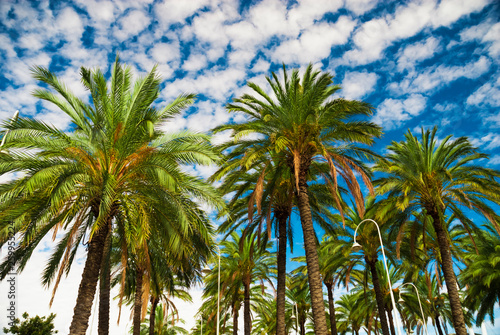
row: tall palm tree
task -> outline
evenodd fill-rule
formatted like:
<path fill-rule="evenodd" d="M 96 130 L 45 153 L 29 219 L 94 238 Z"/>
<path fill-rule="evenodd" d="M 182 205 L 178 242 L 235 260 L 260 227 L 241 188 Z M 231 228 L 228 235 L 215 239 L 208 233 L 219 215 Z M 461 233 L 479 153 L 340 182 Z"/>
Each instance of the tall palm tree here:
<path fill-rule="evenodd" d="M 306 330 L 305 326 L 307 321 L 311 319 L 311 300 L 310 291 L 308 287 L 307 275 L 299 271 L 296 275 L 288 277 L 287 287 L 288 285 L 287 296 L 290 302 L 293 306 L 292 315 L 299 319 L 298 320 L 299 329 L 298 330 L 300 335 L 306 335 Z"/>
<path fill-rule="evenodd" d="M 231 240 L 226 240 L 220 243 L 221 247 L 221 255 L 220 272 L 221 270 L 220 296 L 240 296 L 237 292 L 243 287 L 243 300 L 244 332 L 246 335 L 250 335 L 252 326 L 251 319 L 251 285 L 256 282 L 267 282 L 272 285 L 271 279 L 275 278 L 275 265 L 273 259 L 273 254 L 267 249 L 272 247 L 272 243 L 267 241 L 267 236 L 262 237 L 263 241 L 259 246 L 256 234 L 248 234 L 243 230 L 240 236 L 235 231 L 231 235 Z M 205 278 L 207 284 L 204 293 L 205 297 L 217 293 L 218 269 L 215 265 L 213 273 Z M 233 314 L 238 312 L 233 306 Z M 236 318 L 233 322 L 237 322 Z"/>
<path fill-rule="evenodd" d="M 494 320 L 494 315 L 495 305 L 500 302 L 500 238 L 495 233 L 491 225 L 487 225 L 482 233 L 482 238 L 478 239 L 478 245 L 479 253 L 471 252 L 465 257 L 467 266 L 460 275 L 461 283 L 467 285 L 466 298 L 464 303 L 470 310 L 477 311 L 476 321 L 476 325 L 479 326 L 484 322 L 486 315 L 489 315 L 491 320 Z"/>
<path fill-rule="evenodd" d="M 293 240 L 292 227 L 290 219 L 293 207 L 293 197 L 288 196 L 292 193 L 292 185 L 288 170 L 283 164 L 279 165 L 280 161 L 266 156 L 261 157 L 260 162 L 255 162 L 249 171 L 243 170 L 233 170 L 228 173 L 223 167 L 210 178 L 216 180 L 223 178 L 223 182 L 219 189 L 223 195 L 233 195 L 228 204 L 229 215 L 227 220 L 220 225 L 219 230 L 223 232 L 231 232 L 245 225 L 245 231 L 256 231 L 261 234 L 263 224 L 267 225 L 268 238 L 271 238 L 272 224 L 274 224 L 278 242 L 277 251 L 277 280 L 276 319 L 277 324 L 276 333 L 280 335 L 285 335 L 285 302 L 286 280 L 286 259 L 287 239 L 290 240 L 290 246 L 293 251 Z M 227 154 L 224 160 L 230 161 L 235 152 Z"/>
<path fill-rule="evenodd" d="M 160 110 L 152 106 L 159 94 L 160 79 L 155 69 L 132 85 L 130 68 L 122 66 L 117 59 L 113 67 L 109 86 L 101 70 L 81 69 L 82 82 L 91 95 L 93 104 L 89 105 L 74 95 L 49 70 L 39 67 L 33 68 L 34 77 L 53 89 L 56 93 L 43 89 L 35 91 L 35 96 L 54 104 L 71 119 L 70 132 L 63 132 L 41 121 L 28 118 L 20 118 L 5 127 L 11 130 L 5 142 L 4 149 L 17 149 L 0 153 L 0 173 L 23 172 L 18 178 L 0 186 L 0 243 L 5 243 L 8 223 L 12 223 L 21 236 L 21 243 L 14 254 L 15 264 L 7 262 L 2 264 L 2 277 L 6 275 L 13 265 L 22 270 L 36 246 L 49 231 L 55 233 L 63 231 L 65 235 L 53 254 L 50 267 L 59 268 L 55 288 L 63 273 L 68 271 L 78 247 L 86 235 L 88 239 L 88 251 L 69 334 L 84 334 L 88 326 L 88 320 L 101 266 L 107 236 L 116 228 L 117 215 L 127 216 L 129 212 L 140 213 L 141 222 L 124 226 L 129 245 L 142 246 L 151 234 L 150 224 L 171 223 L 175 220 L 148 220 L 154 216 L 164 217 L 176 213 L 175 225 L 163 227 L 168 231 L 176 230 L 179 234 L 170 243 L 174 247 L 190 229 L 197 229 L 206 240 L 210 239 L 210 227 L 189 227 L 191 211 L 180 201 L 179 194 L 191 195 L 219 207 L 223 205 L 215 190 L 200 179 L 188 175 L 180 170 L 180 164 L 210 164 L 218 158 L 206 136 L 186 133 L 167 137 L 158 128 L 193 101 L 194 94 L 183 95 Z M 50 284 L 53 277 L 43 279 L 44 284 Z M 165 202 L 172 204 L 165 213 Z"/>
<path fill-rule="evenodd" d="M 422 137 L 421 141 L 409 131 L 405 135 L 405 140 L 400 142 L 394 142 L 388 147 L 389 153 L 375 165 L 375 171 L 384 172 L 388 175 L 376 181 L 379 193 L 387 194 L 389 199 L 395 203 L 400 210 L 424 210 L 432 219 L 432 224 L 437 237 L 442 262 L 441 264 L 449 296 L 453 318 L 453 325 L 458 335 L 467 335 L 467 330 L 462 307 L 457 286 L 457 280 L 454 270 L 448 235 L 444 222 L 445 215 L 454 214 L 467 230 L 469 226 L 464 210 L 468 209 L 486 217 L 492 223 L 500 235 L 500 229 L 495 218 L 495 213 L 490 204 L 500 202 L 500 185 L 497 180 L 500 175 L 497 171 L 477 165 L 477 161 L 488 156 L 478 152 L 464 136 L 451 141 L 451 135 L 446 137 L 439 143 L 436 137 L 437 127 L 432 130 L 422 130 Z"/>
<path fill-rule="evenodd" d="M 178 335 L 180 334 L 187 335 L 188 331 L 181 326 L 175 324 L 179 323 L 184 324 L 184 320 L 180 319 L 177 309 L 173 309 L 169 315 L 167 304 L 159 304 L 154 314 L 150 310 L 150 318 L 152 317 L 156 319 L 154 323 L 155 327 L 151 330 L 151 323 L 150 319 L 145 319 L 141 326 L 140 335 L 148 335 L 152 334 L 157 335 Z"/>
<path fill-rule="evenodd" d="M 311 163 L 319 160 L 328 164 L 332 182 L 330 184 L 337 209 L 341 210 L 337 187 L 337 173 L 342 177 L 358 203 L 363 199 L 354 171 L 358 172 L 366 183 L 370 185 L 367 172 L 358 159 L 367 157 L 368 151 L 355 145 L 357 143 L 368 145 L 373 143 L 373 139 L 381 134 L 381 129 L 377 125 L 359 120 L 360 116 L 372 115 L 372 108 L 367 103 L 330 98 L 340 87 L 332 85 L 332 74 L 315 71 L 310 64 L 306 69 L 303 77 L 299 78 L 299 70 L 293 70 L 290 75 L 283 66 L 284 77 L 282 82 L 274 72 L 267 80 L 275 97 L 270 97 L 264 89 L 252 83 L 247 84 L 257 96 L 246 94 L 227 106 L 229 111 L 243 113 L 247 119 L 245 123 L 222 125 L 214 131 L 232 130 L 232 140 L 224 147 L 236 153 L 223 165 L 226 171 L 237 169 L 247 169 L 263 155 L 270 153 L 289 169 L 293 177 L 294 193 L 299 210 L 303 231 L 316 335 L 327 335 L 327 330 L 320 274 L 316 249 L 316 241 L 309 199 L 308 185 Z M 244 138 L 248 135 L 257 135 L 250 138 Z"/>

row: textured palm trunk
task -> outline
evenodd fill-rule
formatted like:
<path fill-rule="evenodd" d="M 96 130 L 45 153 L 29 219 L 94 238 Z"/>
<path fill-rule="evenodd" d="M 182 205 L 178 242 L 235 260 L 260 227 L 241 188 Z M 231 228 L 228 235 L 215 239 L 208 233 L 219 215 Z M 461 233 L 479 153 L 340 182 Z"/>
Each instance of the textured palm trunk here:
<path fill-rule="evenodd" d="M 143 278 L 143 274 L 142 270 L 137 269 L 136 280 L 136 284 L 134 302 L 133 326 L 133 335 L 140 335 L 141 311 L 142 313 L 142 294 Z"/>
<path fill-rule="evenodd" d="M 392 309 L 386 307 L 387 314 L 389 327 L 390 327 L 390 331 L 392 335 L 396 335 L 394 324 L 393 316 L 392 313 Z"/>
<path fill-rule="evenodd" d="M 329 312 L 330 316 L 331 334 L 333 335 L 337 335 L 337 328 L 336 324 L 335 311 L 333 293 L 333 283 L 329 282 L 325 282 L 325 286 L 327 287 L 328 296 Z"/>
<path fill-rule="evenodd" d="M 70 335 L 85 335 L 88 327 L 88 321 L 91 314 L 91 311 L 98 280 L 105 242 L 108 230 L 107 225 L 95 233 L 92 239 L 89 243 L 87 257 L 82 275 L 82 279 L 79 288 L 76 304 L 74 309 L 74 313 L 69 332 Z"/>
<path fill-rule="evenodd" d="M 250 303 L 250 278 L 245 278 L 244 283 L 244 334 L 246 335 L 250 335 L 251 333 L 251 324 Z"/>
<path fill-rule="evenodd" d="M 376 268 L 376 261 L 371 261 L 365 256 L 366 262 L 369 266 L 372 277 L 372 282 L 375 292 L 376 299 L 382 330 L 383 335 L 390 335 L 390 333 L 386 316 L 383 297 L 381 290 L 380 285 L 378 274 Z"/>
<path fill-rule="evenodd" d="M 105 242 L 104 247 L 100 273 L 99 309 L 98 332 L 99 335 L 109 335 L 109 326 L 110 294 L 110 262 L 109 264 L 110 256 L 111 245 L 112 235 L 112 227 L 111 220 L 109 220 L 108 225 L 108 231 Z"/>
<path fill-rule="evenodd" d="M 276 307 L 277 318 L 276 323 L 277 321 L 277 335 L 286 335 L 285 307 L 286 287 L 286 250 L 287 236 L 286 232 L 288 215 L 278 215 L 278 244 L 277 267 L 277 309 Z"/>
<path fill-rule="evenodd" d="M 463 310 L 459 296 L 457 285 L 457 281 L 455 273 L 453 269 L 453 263 L 447 234 L 444 228 L 444 223 L 439 214 L 438 211 L 433 208 L 427 211 L 433 219 L 433 226 L 437 237 L 442 263 L 441 265 L 448 293 L 452 315 L 452 320 L 456 335 L 467 335 L 467 330 L 464 317 Z"/>
<path fill-rule="evenodd" d="M 435 317 L 436 329 L 437 327 L 439 335 L 444 335 L 443 333 L 439 319 L 439 314 L 436 314 Z"/>
<path fill-rule="evenodd" d="M 238 309 L 234 308 L 237 306 L 233 305 L 233 335 L 237 335 L 238 333 L 238 320 L 239 314 Z"/>
<path fill-rule="evenodd" d="M 305 326 L 305 317 L 301 317 L 299 323 L 300 331 L 300 335 L 306 335 Z"/>
<path fill-rule="evenodd" d="M 311 300 L 314 327 L 315 335 L 328 335 L 323 296 L 322 281 L 319 268 L 319 264 L 316 245 L 316 238 L 312 218 L 308 194 L 308 189 L 306 179 L 306 169 L 301 169 L 299 176 L 299 191 L 297 194 L 297 199 L 304 239 L 304 245 L 306 256 L 307 269 Z"/>
<path fill-rule="evenodd" d="M 155 325 L 155 314 L 157 305 L 159 301 L 159 299 L 160 298 L 151 296 L 151 300 L 150 298 L 151 304 L 150 318 L 149 331 L 149 335 L 154 335 L 155 333 L 155 329 L 154 331 Z"/>

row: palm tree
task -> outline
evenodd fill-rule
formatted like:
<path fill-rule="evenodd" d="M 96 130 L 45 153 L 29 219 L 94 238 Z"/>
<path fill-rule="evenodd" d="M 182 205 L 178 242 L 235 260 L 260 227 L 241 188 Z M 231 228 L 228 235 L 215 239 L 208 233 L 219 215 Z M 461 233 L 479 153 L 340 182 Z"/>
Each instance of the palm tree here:
<path fill-rule="evenodd" d="M 478 239 L 478 244 L 479 254 L 472 252 L 465 257 L 467 266 L 460 275 L 461 283 L 467 286 L 465 304 L 470 310 L 477 311 L 476 321 L 476 325 L 479 326 L 484 322 L 486 315 L 489 315 L 491 320 L 494 320 L 494 314 L 495 304 L 500 302 L 500 240 L 499 236 L 495 234 L 494 229 L 488 224 L 482 234 L 482 238 Z"/>
<path fill-rule="evenodd" d="M 267 241 L 267 236 L 262 237 L 263 241 L 259 246 L 256 234 L 248 234 L 243 230 L 241 236 L 234 232 L 231 235 L 231 240 L 221 241 L 221 258 L 220 269 L 221 273 L 220 296 L 237 298 L 242 296 L 238 292 L 243 287 L 243 299 L 244 331 L 246 335 L 250 334 L 252 326 L 251 319 L 251 287 L 252 283 L 259 281 L 263 283 L 265 281 L 272 285 L 271 279 L 275 276 L 275 266 L 272 259 L 273 254 L 266 249 L 272 248 L 272 243 Z M 217 267 L 215 267 L 215 272 L 205 278 L 207 284 L 205 289 L 204 296 L 214 295 L 217 291 Z M 236 305 L 238 306 L 235 299 L 231 299 L 233 314 L 237 313 Z M 237 317 L 233 322 L 233 329 L 237 327 Z"/>
<path fill-rule="evenodd" d="M 288 285 L 287 296 L 290 302 L 293 306 L 292 314 L 298 319 L 299 330 L 300 335 L 306 335 L 306 329 L 305 327 L 306 321 L 311 320 L 311 300 L 310 291 L 308 287 L 307 275 L 301 272 L 299 272 L 293 276 L 288 278 L 287 287 Z M 299 314 L 297 316 L 296 310 Z"/>
<path fill-rule="evenodd" d="M 185 324 L 184 320 L 180 319 L 178 312 L 174 307 L 171 314 L 168 313 L 168 308 L 167 304 L 160 304 L 157 308 L 155 313 L 153 315 L 150 309 L 150 317 L 156 318 L 154 323 L 155 327 L 151 330 L 151 323 L 150 319 L 145 319 L 141 324 L 140 335 L 147 335 L 151 334 L 158 335 L 176 335 L 180 334 L 187 335 L 189 332 L 182 327 L 175 324 L 178 323 Z"/>
<path fill-rule="evenodd" d="M 215 190 L 204 182 L 181 171 L 179 164 L 208 164 L 218 159 L 206 136 L 186 133 L 166 136 L 157 128 L 192 102 L 195 95 L 183 95 L 162 109 L 151 107 L 159 94 L 160 79 L 154 68 L 149 74 L 132 85 L 130 68 L 122 67 L 117 58 L 111 73 L 111 82 L 108 87 L 102 71 L 81 68 L 82 82 L 92 96 L 92 105 L 86 104 L 67 90 L 54 74 L 41 67 L 33 68 L 34 77 L 55 90 L 57 94 L 43 89 L 35 91 L 35 96 L 54 104 L 72 119 L 71 132 L 66 133 L 40 121 L 29 118 L 20 118 L 5 127 L 11 130 L 4 145 L 4 149 L 15 149 L 0 153 L 0 174 L 11 172 L 24 172 L 20 177 L 0 186 L 0 218 L 1 244 L 5 243 L 5 233 L 10 222 L 21 235 L 21 242 L 14 254 L 15 263 L 4 262 L 1 269 L 3 278 L 14 265 L 22 271 L 35 247 L 49 231 L 64 231 L 65 235 L 57 247 L 48 266 L 57 272 L 56 287 L 63 273 L 69 270 L 78 246 L 88 236 L 88 252 L 69 334 L 82 334 L 86 331 L 92 303 L 100 271 L 107 236 L 115 229 L 117 216 L 133 213 L 142 220 L 124 226 L 128 245 L 144 246 L 152 230 L 149 225 L 170 223 L 174 226 L 164 228 L 171 232 L 175 229 L 178 234 L 170 243 L 174 248 L 188 231 L 196 229 L 205 240 L 210 240 L 210 227 L 189 227 L 190 217 L 194 213 L 181 202 L 178 194 L 190 195 L 219 207 L 223 205 Z M 53 277 L 43 278 L 43 284 L 50 284 Z M 175 218 L 164 219 L 173 213 L 177 214 Z"/>
<path fill-rule="evenodd" d="M 453 325 L 458 335 L 466 335 L 467 331 L 462 307 L 457 286 L 457 282 L 450 250 L 450 243 L 444 222 L 445 215 L 454 214 L 465 227 L 469 229 L 469 223 L 466 219 L 465 208 L 476 212 L 484 216 L 492 223 L 500 235 L 500 228 L 495 220 L 495 213 L 491 206 L 491 202 L 499 203 L 500 185 L 497 180 L 500 175 L 497 171 L 474 164 L 480 159 L 487 158 L 485 154 L 479 153 L 464 136 L 452 141 L 451 136 L 447 136 L 439 144 L 436 137 L 437 127 L 432 130 L 422 130 L 422 138 L 420 142 L 409 130 L 405 135 L 405 140 L 400 142 L 394 142 L 388 147 L 389 151 L 385 158 L 380 160 L 375 167 L 375 171 L 384 172 L 388 175 L 377 180 L 378 192 L 384 194 L 402 210 L 422 210 L 432 218 L 432 224 L 438 241 L 441 258 L 441 264 L 449 296 L 453 318 Z"/>
<path fill-rule="evenodd" d="M 337 236 L 333 237 L 327 234 L 323 238 L 323 239 L 318 250 L 318 255 L 321 275 L 324 283 L 327 289 L 328 301 L 328 309 L 330 321 L 331 335 L 337 335 L 337 327 L 336 325 L 334 301 L 333 295 L 335 286 L 343 284 L 347 287 L 352 280 L 351 274 L 355 271 L 356 260 L 350 258 L 351 255 L 345 256 L 344 254 L 349 248 L 346 243 Z M 304 266 L 300 266 L 294 271 L 307 274 L 307 268 Z M 305 256 L 293 258 L 292 260 L 300 262 L 305 262 Z"/>
<path fill-rule="evenodd" d="M 276 74 L 272 72 L 272 78 L 266 78 L 276 98 L 271 98 L 263 89 L 252 83 L 247 84 L 257 95 L 256 97 L 246 94 L 227 106 L 229 111 L 243 113 L 249 121 L 239 124 L 230 124 L 217 127 L 215 131 L 233 130 L 232 139 L 224 148 L 235 152 L 230 161 L 225 161 L 224 168 L 227 172 L 236 169 L 247 169 L 262 156 L 270 153 L 290 170 L 293 177 L 294 193 L 299 210 L 303 231 L 316 335 L 327 335 L 327 330 L 320 274 L 316 249 L 316 240 L 309 200 L 308 185 L 311 163 L 319 160 L 328 164 L 332 182 L 330 184 L 337 209 L 341 210 L 337 187 L 337 173 L 343 178 L 358 202 L 362 200 L 362 195 L 354 174 L 356 170 L 370 186 L 367 172 L 357 158 L 367 158 L 368 150 L 357 147 L 353 143 L 372 144 L 374 137 L 381 135 L 381 129 L 374 124 L 359 120 L 359 116 L 371 116 L 372 108 L 366 103 L 341 99 L 329 100 L 340 87 L 332 85 L 332 74 L 315 71 L 309 64 L 301 80 L 297 69 L 288 74 L 284 66 L 284 81 L 280 82 Z M 243 138 L 251 134 L 256 135 L 251 138 Z"/>
<path fill-rule="evenodd" d="M 276 334 L 285 335 L 285 302 L 286 280 L 286 259 L 287 237 L 290 241 L 290 246 L 293 251 L 293 237 L 290 219 L 293 207 L 293 197 L 289 196 L 292 190 L 291 180 L 287 169 L 277 161 L 263 155 L 260 161 L 253 164 L 250 171 L 233 170 L 228 173 L 223 167 L 210 178 L 216 180 L 223 178 L 223 182 L 219 189 L 223 195 L 233 195 L 228 204 L 229 214 L 228 219 L 218 228 L 222 232 L 230 233 L 244 225 L 246 231 L 256 231 L 261 235 L 263 223 L 266 223 L 267 227 L 268 238 L 271 238 L 271 227 L 274 222 L 278 242 L 277 251 L 277 282 L 276 319 L 277 325 Z M 227 154 L 224 160 L 230 161 L 235 152 Z"/>

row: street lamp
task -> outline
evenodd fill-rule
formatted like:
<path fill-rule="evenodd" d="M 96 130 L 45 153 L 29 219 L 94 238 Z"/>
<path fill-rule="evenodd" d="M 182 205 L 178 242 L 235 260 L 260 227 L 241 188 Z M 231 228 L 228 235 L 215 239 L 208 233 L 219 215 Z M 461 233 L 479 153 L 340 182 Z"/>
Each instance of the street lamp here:
<path fill-rule="evenodd" d="M 219 324 L 220 304 L 220 258 L 221 254 L 220 253 L 220 249 L 218 245 L 214 245 L 217 247 L 218 253 L 218 285 L 217 304 L 217 321 L 216 335 L 219 335 Z M 209 273 L 212 271 L 206 265 L 205 268 L 201 271 L 204 273 Z"/>
<path fill-rule="evenodd" d="M 412 283 L 410 282 L 406 282 L 408 283 L 404 283 L 398 287 L 401 288 L 406 285 L 412 285 L 416 292 L 422 316 L 422 320 L 424 324 L 425 332 L 426 330 L 426 335 L 428 335 L 428 332 L 425 317 L 421 303 L 421 302 L 418 290 L 416 286 Z M 399 290 L 399 299 L 398 301 L 399 303 L 403 303 L 404 301 L 401 295 L 401 290 Z"/>
<path fill-rule="evenodd" d="M 366 221 L 372 222 L 376 225 L 380 241 L 383 258 L 388 280 L 391 299 L 392 304 L 394 312 L 394 319 L 396 320 L 396 324 L 398 335 L 402 335 L 400 327 L 399 319 L 397 317 L 397 310 L 393 293 L 392 289 L 392 285 L 390 280 L 390 276 L 387 263 L 381 235 L 380 231 L 379 226 L 374 220 L 370 219 L 365 219 L 360 222 L 357 226 L 354 233 L 354 242 L 351 249 L 354 252 L 360 251 L 363 248 L 360 244 L 356 242 L 356 236 L 358 228 Z"/>

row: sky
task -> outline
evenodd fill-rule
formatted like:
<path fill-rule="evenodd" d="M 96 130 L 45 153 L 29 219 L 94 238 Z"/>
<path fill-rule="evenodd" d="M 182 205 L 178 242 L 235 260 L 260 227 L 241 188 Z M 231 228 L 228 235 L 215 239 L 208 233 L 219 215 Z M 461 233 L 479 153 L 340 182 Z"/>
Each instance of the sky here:
<path fill-rule="evenodd" d="M 249 1 L 225 0 L 107 1 L 85 0 L 63 1 L 17 1 L 1 0 L 0 5 L 0 121 L 9 118 L 18 110 L 22 116 L 36 117 L 67 131 L 70 119 L 53 106 L 34 98 L 31 94 L 39 85 L 30 75 L 30 66 L 39 65 L 53 71 L 78 96 L 89 99 L 79 80 L 79 67 L 101 68 L 107 75 L 118 53 L 123 63 L 131 66 L 136 76 L 144 75 L 156 64 L 164 81 L 158 104 L 165 104 L 184 92 L 197 93 L 199 98 L 188 111 L 174 120 L 166 129 L 171 132 L 188 128 L 195 131 L 205 132 L 218 125 L 239 120 L 225 111 L 225 103 L 249 90 L 244 86 L 249 80 L 266 88 L 265 76 L 283 67 L 304 69 L 310 62 L 318 69 L 335 74 L 334 82 L 342 87 L 335 96 L 368 101 L 376 108 L 372 120 L 384 127 L 384 135 L 373 147 L 380 154 L 391 141 L 400 141 L 405 131 L 420 132 L 420 128 L 439 127 L 438 136 L 466 136 L 490 157 L 483 165 L 500 169 L 500 76 L 500 6 L 492 0 L 425 0 L 419 1 L 333 0 L 309 0 L 297 1 L 275 0 Z M 52 290 L 40 287 L 39 278 L 54 242 L 47 238 L 33 254 L 33 260 L 19 277 L 18 285 L 20 314 L 26 310 L 32 315 L 58 313 L 54 323 L 61 333 L 66 333 L 70 324 L 85 255 L 82 249 L 72 271 L 61 284 L 51 309 L 47 306 Z M 194 305 L 180 305 L 188 330 L 193 324 L 192 316 L 199 306 L 201 287 L 193 290 Z M 110 322 L 112 333 L 122 333 L 130 326 L 128 310 L 124 309 L 120 326 L 115 325 L 117 310 L 113 308 Z M 192 167 L 193 172 L 205 177 L 214 172 L 214 167 Z M 0 283 L 0 310 L 5 311 L 6 283 Z M 0 328 L 6 324 L 5 312 L 0 312 Z M 225 140 L 228 134 L 221 134 L 214 142 Z M 13 177 L 0 175 L 0 182 Z"/>

